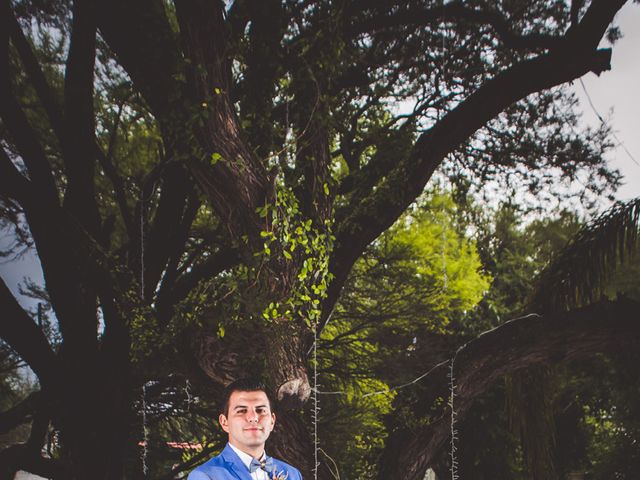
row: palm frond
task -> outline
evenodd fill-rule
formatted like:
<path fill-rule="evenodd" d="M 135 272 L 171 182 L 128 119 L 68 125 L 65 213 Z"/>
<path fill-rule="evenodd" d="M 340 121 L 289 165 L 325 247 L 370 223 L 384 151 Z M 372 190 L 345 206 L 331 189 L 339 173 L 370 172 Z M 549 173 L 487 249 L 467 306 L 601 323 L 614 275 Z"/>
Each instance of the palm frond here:
<path fill-rule="evenodd" d="M 603 294 L 607 282 L 614 270 L 639 249 L 640 211 L 640 197 L 628 202 L 618 202 L 610 209 L 582 228 L 540 275 L 537 282 L 537 288 L 533 293 L 528 303 L 531 308 L 542 313 L 573 308 L 590 303 Z"/>

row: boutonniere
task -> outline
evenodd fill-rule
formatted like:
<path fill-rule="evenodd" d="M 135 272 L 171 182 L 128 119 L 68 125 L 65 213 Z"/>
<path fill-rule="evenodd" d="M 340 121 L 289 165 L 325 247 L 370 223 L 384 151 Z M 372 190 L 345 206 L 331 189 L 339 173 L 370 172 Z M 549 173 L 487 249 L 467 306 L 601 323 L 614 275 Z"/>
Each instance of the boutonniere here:
<path fill-rule="evenodd" d="M 271 479 L 274 480 L 287 480 L 289 476 L 288 472 L 283 471 L 285 470 L 276 473 L 276 469 L 274 468 L 271 475 Z"/>

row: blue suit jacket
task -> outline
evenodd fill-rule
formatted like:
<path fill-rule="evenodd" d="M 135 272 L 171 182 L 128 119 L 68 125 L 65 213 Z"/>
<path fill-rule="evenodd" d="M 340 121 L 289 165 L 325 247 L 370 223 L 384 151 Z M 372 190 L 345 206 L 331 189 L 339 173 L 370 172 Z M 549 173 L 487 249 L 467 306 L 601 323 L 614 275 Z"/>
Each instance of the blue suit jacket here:
<path fill-rule="evenodd" d="M 188 476 L 188 480 L 252 480 L 250 473 L 239 457 L 227 443 L 224 450 L 217 456 L 212 458 L 192 471 Z M 302 480 L 302 476 L 296 468 L 278 459 L 272 458 L 276 469 L 276 473 L 284 475 L 289 474 L 287 480 Z"/>

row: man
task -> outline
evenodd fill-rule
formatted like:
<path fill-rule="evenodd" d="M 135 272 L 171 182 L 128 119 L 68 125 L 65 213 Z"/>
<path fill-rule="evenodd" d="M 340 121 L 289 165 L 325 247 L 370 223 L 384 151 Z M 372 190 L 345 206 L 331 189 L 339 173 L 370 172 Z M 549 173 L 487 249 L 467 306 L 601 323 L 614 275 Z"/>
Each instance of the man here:
<path fill-rule="evenodd" d="M 266 455 L 264 447 L 266 441 L 274 427 L 276 418 L 272 410 L 272 405 L 263 383 L 253 379 L 241 379 L 230 384 L 225 390 L 223 398 L 223 412 L 219 416 L 219 422 L 222 428 L 228 435 L 228 443 L 221 453 L 195 469 L 187 476 L 189 480 L 302 480 L 302 476 L 297 469 L 286 463 Z"/>

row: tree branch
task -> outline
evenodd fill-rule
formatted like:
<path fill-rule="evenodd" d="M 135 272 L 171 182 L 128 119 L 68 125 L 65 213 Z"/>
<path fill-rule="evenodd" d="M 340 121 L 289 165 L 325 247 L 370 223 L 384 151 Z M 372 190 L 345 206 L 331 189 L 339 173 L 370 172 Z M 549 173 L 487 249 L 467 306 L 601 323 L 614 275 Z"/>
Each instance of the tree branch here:
<path fill-rule="evenodd" d="M 38 454 L 33 454 L 27 446 L 23 444 L 8 447 L 0 452 L 0 475 L 4 478 L 12 479 L 17 471 L 21 470 L 38 475 L 51 480 L 63 480 L 68 478 L 68 472 L 60 461 L 52 459 L 43 458 Z"/>
<path fill-rule="evenodd" d="M 132 4 L 123 0 L 100 3 L 100 30 L 110 46 L 159 121 L 167 149 L 171 151 L 173 159 L 186 164 L 201 190 L 209 197 L 209 201 L 234 238 L 239 239 L 242 234 L 250 233 L 250 238 L 257 238 L 261 228 L 261 222 L 254 210 L 271 195 L 272 186 L 263 163 L 252 154 L 241 138 L 240 129 L 229 95 L 229 66 L 223 41 L 225 32 L 222 16 L 222 7 L 204 2 L 177 2 L 177 12 L 187 63 L 181 58 L 180 43 L 170 28 L 162 2 L 158 0 L 143 0 Z M 182 86 L 186 75 L 193 77 L 190 83 L 193 87 L 187 93 Z M 211 154 L 215 154 L 220 161 L 211 166 Z M 206 63 L 213 58 L 213 64 Z"/>
<path fill-rule="evenodd" d="M 176 0 L 176 9 L 185 56 L 191 61 L 192 72 L 196 78 L 191 84 L 201 89 L 196 95 L 196 99 L 204 99 L 212 94 L 216 88 L 228 93 L 231 85 L 230 79 L 230 64 L 226 56 L 226 35 L 223 14 L 224 3 L 204 0 Z"/>
<path fill-rule="evenodd" d="M 65 167 L 68 183 L 64 201 L 65 206 L 96 239 L 100 238 L 100 223 L 95 194 L 94 174 L 95 164 L 95 120 L 93 110 L 93 72 L 95 60 L 96 30 L 96 22 L 93 4 L 87 0 L 80 0 L 73 3 L 73 20 L 69 53 L 66 66 L 64 92 L 64 104 L 65 114 L 64 118 L 63 145 Z"/>
<path fill-rule="evenodd" d="M 46 203 L 59 204 L 57 192 L 49 164 L 45 154 L 38 140 L 35 132 L 31 127 L 19 104 L 11 93 L 8 83 L 0 80 L 0 115 L 16 146 L 27 168 L 31 181 L 38 189 L 40 198 Z"/>
<path fill-rule="evenodd" d="M 186 273 L 173 282 L 163 283 L 159 292 L 157 306 L 160 317 L 169 319 L 170 314 L 169 309 L 176 305 L 187 297 L 187 296 L 198 283 L 208 278 L 213 278 L 219 273 L 232 267 L 238 263 L 240 259 L 236 250 L 227 248 L 207 257 L 205 261 L 195 266 L 187 273 Z"/>
<path fill-rule="evenodd" d="M 55 135 L 62 145 L 64 139 L 64 121 L 62 111 L 54 93 L 51 89 L 23 32 L 12 9 L 6 8 L 12 41 L 19 55 L 26 72 L 43 106 Z M 112 183 L 123 220 L 131 239 L 131 222 L 130 213 L 127 205 L 121 178 L 114 167 L 109 156 L 104 154 L 96 141 L 95 145 L 96 155 L 105 173 Z"/>
<path fill-rule="evenodd" d="M 172 164 L 163 173 L 163 183 L 162 192 L 152 226 L 145 238 L 145 263 L 144 267 L 145 275 L 145 298 L 150 298 L 156 290 L 159 281 L 168 261 L 185 239 L 183 223 L 188 215 L 190 217 L 189 227 L 196 212 L 192 210 L 192 205 L 188 202 L 188 198 L 194 195 L 194 186 L 182 164 Z"/>
<path fill-rule="evenodd" d="M 227 23 L 231 30 L 231 35 L 230 39 L 232 43 L 236 43 L 240 41 L 245 32 L 246 26 L 252 18 L 251 13 L 255 11 L 255 7 L 260 4 L 261 0 L 235 0 L 228 11 L 227 18 Z"/>
<path fill-rule="evenodd" d="M 423 26 L 444 21 L 449 22 L 456 22 L 463 21 L 480 25 L 487 25 L 491 27 L 507 47 L 515 49 L 548 49 L 556 47 L 561 41 L 561 37 L 543 34 L 533 33 L 521 35 L 513 31 L 511 27 L 511 22 L 497 11 L 480 10 L 468 7 L 460 2 L 451 2 L 435 8 L 401 10 L 392 15 L 382 13 L 376 16 L 355 24 L 349 30 L 350 35 L 359 35 L 381 29 L 412 26 Z"/>
<path fill-rule="evenodd" d="M 14 199 L 23 204 L 26 202 L 28 192 L 31 192 L 31 182 L 24 177 L 15 167 L 1 145 L 0 147 L 0 190 L 2 194 Z"/>
<path fill-rule="evenodd" d="M 3 74 L 0 78 L 0 113 L 17 146 L 27 167 L 30 177 L 30 182 L 20 177 L 4 152 L 0 161 L 0 169 L 10 177 L 0 179 L 0 185 L 7 188 L 9 193 L 14 192 L 21 202 L 35 243 L 56 312 L 64 334 L 71 332 L 65 328 L 67 324 L 67 313 L 74 312 L 69 317 L 75 317 L 84 306 L 92 310 L 95 319 L 95 301 L 91 302 L 91 296 L 68 277 L 69 269 L 78 268 L 88 275 L 84 278 L 77 278 L 78 283 L 86 280 L 84 287 L 92 285 L 87 267 L 91 268 L 89 256 L 82 257 L 82 253 L 87 253 L 90 248 L 86 243 L 81 249 L 77 238 L 70 242 L 71 232 L 80 233 L 78 238 L 92 242 L 77 226 L 60 207 L 55 183 L 45 154 L 18 103 L 11 93 L 8 76 Z M 86 338 L 96 338 L 95 325 L 91 326 L 91 313 L 89 313 L 85 325 Z M 41 366 L 40 373 L 47 370 L 46 360 L 36 359 Z M 15 302 L 16 309 L 13 314 L 27 316 Z M 9 294 L 4 300 L 11 304 L 16 300 Z M 10 179 L 14 179 L 17 185 L 11 186 L 6 184 Z M 34 350 L 24 349 L 28 353 L 38 350 L 35 342 Z M 0 65 L 7 65 L 6 58 L 0 60 Z M 72 330 L 77 333 L 77 327 L 82 324 L 78 322 Z M 24 187 L 24 191 L 15 192 L 17 187 Z M 78 342 L 86 346 L 92 344 L 88 342 Z M 0 53 L 6 54 L 4 47 Z M 8 73 L 8 69 L 0 69 Z M 8 18 L 3 15 L 1 20 Z"/>
<path fill-rule="evenodd" d="M 24 34 L 12 9 L 6 6 L 8 2 L 3 2 L 3 7 L 7 16 L 10 29 L 11 40 L 19 55 L 26 72 L 43 106 L 53 130 L 61 144 L 63 140 L 63 116 L 59 103 L 49 85 L 40 67 L 31 47 Z"/>
<path fill-rule="evenodd" d="M 188 97 L 193 102 L 186 121 L 192 130 L 187 133 L 197 139 L 198 145 L 189 156 L 187 164 L 200 189 L 208 196 L 209 202 L 235 239 L 239 239 L 242 234 L 248 234 L 251 240 L 256 239 L 262 224 L 254 209 L 263 204 L 271 194 L 272 186 L 264 164 L 249 148 L 242 137 L 240 125 L 230 98 L 231 78 L 231 64 L 227 57 L 227 36 L 223 18 L 223 4 L 209 2 L 205 0 L 184 0 L 175 2 L 184 53 L 189 60 L 188 77 L 193 88 Z M 216 155 L 216 160 L 211 164 L 212 155 Z M 198 126 L 197 118 L 203 119 Z"/>
<path fill-rule="evenodd" d="M 133 3 L 126 0 L 98 0 L 98 24 L 102 35 L 134 82 L 156 117 L 162 121 L 169 115 L 171 103 L 179 99 L 183 91 L 178 80 L 181 60 L 176 36 L 172 31 L 161 0 L 139 0 Z"/>
<path fill-rule="evenodd" d="M 0 311 L 3 317 L 0 321 L 0 337 L 8 343 L 29 365 L 37 376 L 43 386 L 51 385 L 56 374 L 57 360 L 48 342 L 43 333 L 18 303 L 4 282 L 0 277 Z"/>
<path fill-rule="evenodd" d="M 331 156 L 329 150 L 329 134 L 321 118 L 312 118 L 308 126 L 306 133 L 299 141 L 299 145 L 296 154 L 296 169 L 300 169 L 303 174 L 304 181 L 296 191 L 296 192 L 306 213 L 320 228 L 324 228 L 324 222 L 329 219 L 332 208 L 332 196 L 329 192 Z M 309 115 L 321 115 L 312 111 Z"/>
<path fill-rule="evenodd" d="M 0 72 L 6 72 L 0 75 L 0 115 L 19 152 L 27 168 L 32 182 L 37 187 L 42 198 L 48 203 L 58 204 L 57 191 L 49 163 L 34 131 L 28 121 L 18 102 L 12 92 L 11 83 L 9 76 L 11 69 L 9 64 L 8 45 L 11 10 L 6 0 L 2 3 L 2 15 L 0 15 L 0 31 L 3 35 L 0 39 Z"/>
<path fill-rule="evenodd" d="M 245 68 L 241 80 L 235 86 L 232 93 L 241 99 L 240 108 L 247 140 L 258 157 L 265 159 L 281 148 L 278 130 L 278 121 L 273 117 L 279 113 L 274 101 L 276 87 L 283 74 L 283 53 L 282 42 L 286 27 L 283 2 L 279 0 L 254 0 L 250 2 L 241 2 L 245 11 L 246 19 L 251 21 L 248 37 L 248 49 L 244 56 Z M 237 15 L 229 18 L 229 24 L 235 29 L 232 19 L 238 20 Z M 230 48 L 237 48 L 230 40 Z M 239 32 L 232 30 L 231 36 Z M 284 118 L 280 122 L 287 122 Z"/>
<path fill-rule="evenodd" d="M 201 204 L 200 200 L 195 192 L 191 192 L 186 204 L 184 213 L 179 226 L 171 244 L 167 263 L 161 278 L 156 301 L 159 304 L 163 303 L 162 298 L 166 293 L 172 291 L 179 273 L 178 267 L 182 261 L 185 250 L 185 246 L 188 240 L 193 222 L 196 216 Z M 194 251 L 189 256 L 197 255 Z M 172 293 L 167 293 L 170 297 Z M 196 247 L 195 252 L 199 251 Z M 158 315 L 162 318 L 162 314 Z"/>
<path fill-rule="evenodd" d="M 640 325 L 637 314 L 640 309 L 640 303 L 622 298 L 614 302 L 606 301 L 573 311 L 546 316 L 531 315 L 510 321 L 481 335 L 458 350 L 454 357 L 455 398 L 454 403 L 457 420 L 461 421 L 475 400 L 488 390 L 496 381 L 504 376 L 535 365 L 548 365 L 566 362 L 600 353 L 615 352 L 624 349 L 637 350 L 640 345 Z M 451 360 L 437 365 L 423 381 L 422 390 L 428 393 L 428 398 L 423 398 L 414 411 L 416 418 L 427 416 L 434 419 L 422 427 L 403 427 L 391 434 L 380 463 L 379 479 L 393 478 L 400 471 L 407 480 L 422 480 L 425 471 L 441 452 L 450 436 L 450 408 L 441 400 L 449 398 L 449 376 Z M 402 403 L 404 395 L 399 395 L 395 402 Z"/>
<path fill-rule="evenodd" d="M 336 229 L 337 240 L 330 267 L 335 276 L 323 306 L 324 324 L 335 303 L 352 265 L 366 246 L 391 225 L 421 193 L 430 177 L 446 156 L 492 118 L 513 103 L 531 94 L 575 79 L 589 72 L 600 73 L 610 68 L 611 50 L 594 50 L 624 0 L 593 2 L 580 25 L 569 33 L 560 48 L 514 65 L 489 80 L 429 130 L 420 136 L 408 158 L 402 161 L 377 184 L 375 191 L 357 198 L 353 197 L 348 205 L 337 212 L 336 217 L 342 219 Z"/>
<path fill-rule="evenodd" d="M 5 411 L 0 413 L 0 434 L 5 434 L 20 425 L 26 423 L 31 420 L 42 395 L 40 391 L 32 393 L 17 404 Z"/>

